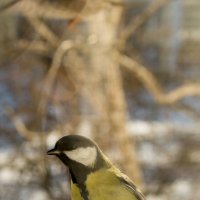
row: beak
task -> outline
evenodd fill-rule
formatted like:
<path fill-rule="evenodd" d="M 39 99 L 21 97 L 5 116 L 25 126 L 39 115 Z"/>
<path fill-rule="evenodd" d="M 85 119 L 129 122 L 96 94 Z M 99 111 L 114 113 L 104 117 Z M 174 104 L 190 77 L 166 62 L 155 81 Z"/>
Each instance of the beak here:
<path fill-rule="evenodd" d="M 60 153 L 54 148 L 55 149 L 52 149 L 48 151 L 47 152 L 48 155 L 56 155 Z"/>

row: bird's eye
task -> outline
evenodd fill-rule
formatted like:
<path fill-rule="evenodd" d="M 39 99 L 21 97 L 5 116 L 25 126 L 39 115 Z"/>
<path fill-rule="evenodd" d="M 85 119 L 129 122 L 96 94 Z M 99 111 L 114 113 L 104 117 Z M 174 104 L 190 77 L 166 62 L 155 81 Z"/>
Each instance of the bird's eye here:
<path fill-rule="evenodd" d="M 72 146 L 72 150 L 76 149 L 77 147 L 78 146 L 74 145 Z"/>

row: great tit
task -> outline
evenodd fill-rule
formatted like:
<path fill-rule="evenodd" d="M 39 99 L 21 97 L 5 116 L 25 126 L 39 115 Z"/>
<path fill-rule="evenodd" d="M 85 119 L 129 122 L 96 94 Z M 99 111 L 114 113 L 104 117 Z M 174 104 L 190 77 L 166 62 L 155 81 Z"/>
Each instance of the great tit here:
<path fill-rule="evenodd" d="M 69 169 L 72 181 L 71 188 L 71 194 L 72 200 L 145 200 L 143 194 L 139 191 L 135 185 L 130 179 L 111 163 L 111 162 L 103 153 L 94 141 L 85 137 L 77 135 L 69 135 L 63 137 L 56 142 L 55 147 L 47 152 L 48 155 L 54 155 L 58 157 Z"/>

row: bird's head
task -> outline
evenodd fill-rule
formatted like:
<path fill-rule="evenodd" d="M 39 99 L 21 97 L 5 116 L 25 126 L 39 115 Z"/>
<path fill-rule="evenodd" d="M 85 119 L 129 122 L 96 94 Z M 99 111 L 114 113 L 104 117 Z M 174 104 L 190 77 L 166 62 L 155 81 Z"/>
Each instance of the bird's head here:
<path fill-rule="evenodd" d="M 103 167 L 102 166 L 100 166 L 105 164 L 104 159 L 104 157 L 101 151 L 98 147 L 96 143 L 90 139 L 82 136 L 76 135 L 69 135 L 63 137 L 56 142 L 55 147 L 47 152 L 48 155 L 55 155 L 62 160 L 62 162 L 70 168 L 70 166 L 73 167 L 77 167 L 77 165 L 81 165 L 82 167 L 86 167 L 91 169 Z"/>

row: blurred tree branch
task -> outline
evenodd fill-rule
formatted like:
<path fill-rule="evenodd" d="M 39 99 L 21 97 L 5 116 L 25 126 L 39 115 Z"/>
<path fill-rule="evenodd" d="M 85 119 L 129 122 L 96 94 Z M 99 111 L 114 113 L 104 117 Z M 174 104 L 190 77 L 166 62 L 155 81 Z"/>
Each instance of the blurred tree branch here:
<path fill-rule="evenodd" d="M 67 13 L 67 7 L 63 7 L 62 2 L 62 1 L 59 1 L 59 3 L 61 2 L 61 5 L 57 6 L 55 6 L 55 4 L 48 2 L 50 1 L 42 0 L 44 1 L 36 0 L 13 0 L 16 2 L 14 3 L 9 5 L 1 8 L 3 9 L 0 10 L 5 10 L 5 12 L 14 13 L 19 13 L 22 15 L 29 13 L 28 14 L 33 17 L 42 17 L 50 19 L 67 19 L 75 17 L 77 14 L 77 12 L 69 11 Z"/>
<path fill-rule="evenodd" d="M 185 97 L 190 96 L 200 96 L 200 84 L 197 84 L 193 83 L 183 85 L 171 91 L 166 94 L 158 81 L 154 75 L 145 67 L 141 64 L 134 60 L 124 55 L 119 55 L 119 62 L 125 67 L 133 72 L 138 79 L 146 88 L 153 96 L 158 103 L 163 104 L 172 104 Z"/>
<path fill-rule="evenodd" d="M 50 45 L 51 45 L 55 48 L 59 47 L 58 46 L 61 42 L 59 38 L 54 34 L 53 33 L 48 27 L 49 26 L 46 26 L 44 22 L 41 20 L 39 18 L 30 16 L 28 13 L 24 13 L 24 15 L 29 22 L 34 28 L 37 33 L 42 36 L 42 38 L 48 41 Z"/>
<path fill-rule="evenodd" d="M 6 1 L 6 3 L 4 3 L 4 1 L 1 2 L 0 7 L 0 12 L 1 12 L 9 8 L 18 2 L 22 0 L 9 0 L 11 1 Z M 3 2 L 3 3 L 2 4 L 2 2 Z"/>
<path fill-rule="evenodd" d="M 161 8 L 167 4 L 170 0 L 154 0 L 143 12 L 131 20 L 127 27 L 125 27 L 123 31 L 122 31 L 120 35 L 120 39 L 122 43 L 122 44 L 131 36 L 133 36 L 138 29 L 140 27 L 152 16 Z"/>
<path fill-rule="evenodd" d="M 62 42 L 55 52 L 54 55 L 51 66 L 48 72 L 44 81 L 43 90 L 42 88 L 43 94 L 42 99 L 41 99 L 39 107 L 39 111 L 40 111 L 42 116 L 43 116 L 46 109 L 45 110 L 47 103 L 48 99 L 50 95 L 51 91 L 53 87 L 54 82 L 57 75 L 58 70 L 60 67 L 62 63 L 63 57 L 67 51 L 73 47 L 73 42 L 68 40 L 66 40 Z"/>
<path fill-rule="evenodd" d="M 23 14 L 21 15 L 28 13 L 30 16 L 35 17 L 42 17 L 50 19 L 73 19 L 79 17 L 82 19 L 87 18 L 87 16 L 94 14 L 105 8 L 108 5 L 113 3 L 108 0 L 96 1 L 95 2 L 91 1 L 74 0 L 72 1 L 58 1 L 38 0 L 19 0 L 12 6 L 6 6 L 9 8 L 5 11 L 12 12 L 17 12 Z"/>
<path fill-rule="evenodd" d="M 93 129 L 92 131 L 97 142 L 107 151 L 113 149 L 119 152 L 118 155 L 118 161 L 127 173 L 138 185 L 142 185 L 142 178 L 134 147 L 134 143 L 129 140 L 125 124 L 126 112 L 126 105 L 119 66 L 119 63 L 113 55 L 113 46 L 118 36 L 118 27 L 121 17 L 122 11 L 122 7 L 112 7 L 112 8 L 104 11 L 94 16 L 88 24 L 89 33 L 95 37 L 94 42 L 91 43 L 89 47 L 89 62 L 85 69 L 88 73 L 85 82 L 85 89 L 87 97 L 92 103 L 95 114 L 93 122 Z M 106 34 L 102 34 L 102 30 L 106 30 Z M 111 140 L 105 139 L 111 135 Z"/>
<path fill-rule="evenodd" d="M 51 48 L 52 47 L 45 42 L 43 41 L 35 41 L 33 42 L 25 39 L 21 39 L 21 40 L 16 41 L 16 47 L 21 50 L 27 49 L 28 51 L 35 53 L 40 54 L 44 56 L 45 55 L 49 55 L 49 53 Z M 28 46 L 28 49 L 27 48 Z"/>
<path fill-rule="evenodd" d="M 10 119 L 14 125 L 17 131 L 21 136 L 21 137 L 30 142 L 32 142 L 35 138 L 37 134 L 35 134 L 37 133 L 32 131 L 27 129 L 27 128 L 23 122 L 20 118 L 21 117 L 16 116 L 13 110 L 9 107 L 5 107 L 4 111 L 5 113 Z"/>

